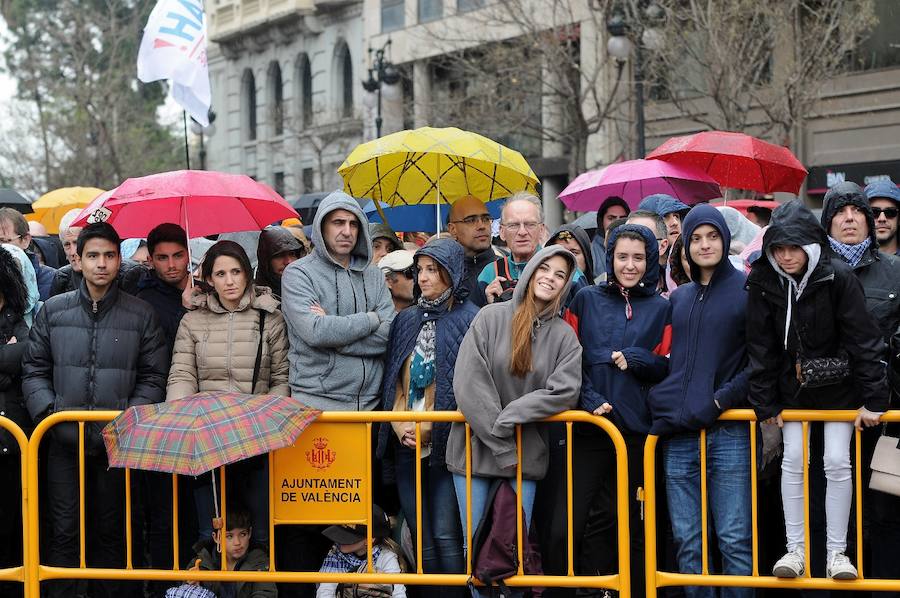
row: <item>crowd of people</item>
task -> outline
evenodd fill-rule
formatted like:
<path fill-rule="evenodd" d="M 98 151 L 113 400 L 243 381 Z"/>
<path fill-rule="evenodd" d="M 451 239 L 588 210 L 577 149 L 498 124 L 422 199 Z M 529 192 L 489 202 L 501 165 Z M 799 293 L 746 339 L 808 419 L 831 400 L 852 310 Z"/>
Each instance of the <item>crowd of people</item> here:
<path fill-rule="evenodd" d="M 384 424 L 377 433 L 373 560 L 378 571 L 399 572 L 415 557 L 395 542 L 400 520 L 421 543 L 423 572 L 464 573 L 467 548 L 466 469 L 471 464 L 471 523 L 475 527 L 489 508 L 495 480 L 513 480 L 520 466 L 524 526 L 539 547 L 545 574 L 566 574 L 566 427 L 539 420 L 576 408 L 611 420 L 624 437 L 628 458 L 632 593 L 643 596 L 642 454 L 648 433 L 660 436 L 660 552 L 673 571 L 702 572 L 700 430 L 705 430 L 707 493 L 710 521 L 710 570 L 740 576 L 752 574 L 751 468 L 760 467 L 760 522 L 784 522 L 784 538 L 761 529 L 761 565 L 780 578 L 800 577 L 807 567 L 834 579 L 856 579 L 851 533 L 864 535 L 868 576 L 900 579 L 900 498 L 865 488 L 864 529 L 849 528 L 853 491 L 851 452 L 854 425 L 863 431 L 864 475 L 900 376 L 900 260 L 897 256 L 900 189 L 884 180 L 862 188 L 847 181 L 827 191 L 820 219 L 798 201 L 750 220 L 733 208 L 685 204 L 668 195 L 649 195 L 633 212 L 622 198 L 610 197 L 599 208 L 594 232 L 569 224 L 548 232 L 539 199 L 521 192 L 504 202 L 497 239 L 484 201 L 470 195 L 452 203 L 444 233 L 410 246 L 384 225 L 370 225 L 357 200 L 339 191 L 321 201 L 308 239 L 294 226 L 270 226 L 260 233 L 256 255 L 230 239 L 212 243 L 194 268 L 187 236 L 178 224 L 161 224 L 141 243 L 124 242 L 109 223 L 72 227 L 74 213 L 63 218 L 57 244 L 31 228 L 18 212 L 0 208 L 0 412 L 27 432 L 52 413 L 178 401 L 202 391 L 288 394 L 321 411 L 461 411 L 472 436 L 467 453 L 465 424 Z M 217 525 L 209 476 L 179 482 L 179 555 L 172 554 L 172 476 L 150 472 L 131 472 L 135 567 L 219 569 L 268 569 L 268 460 L 258 456 L 229 466 L 227 530 Z M 593 424 L 576 424 L 573 436 L 575 574 L 612 574 L 617 568 L 615 450 L 609 436 Z M 41 451 L 43 563 L 66 567 L 79 566 L 79 448 L 77 423 L 54 425 Z M 109 467 L 98 423 L 83 428 L 88 567 L 124 568 L 125 471 Z M 366 566 L 365 526 L 277 526 L 275 564 L 279 570 L 358 572 Z M 199 597 L 480 595 L 476 588 L 330 584 L 207 583 L 187 587 Z M 4 521 L 0 528 L 0 567 L 22 558 L 18 444 L 6 432 L 0 435 Z M 856 420 L 813 426 L 808 440 L 799 421 L 783 421 L 782 410 L 791 409 L 858 409 Z M 89 596 L 175 595 L 171 583 L 153 582 L 139 589 L 113 580 L 90 583 Z M 723 410 L 752 406 L 760 423 L 760 462 L 752 464 L 748 423 L 718 420 Z M 811 518 L 804 515 L 804 441 L 810 442 Z M 64 580 L 45 583 L 48 596 L 75 596 L 84 585 Z M 688 598 L 717 595 L 714 588 L 687 587 Z M 813 528 L 810 563 L 805 561 L 805 525 Z M 753 596 L 752 588 L 726 588 L 721 596 Z M 422 481 L 421 524 L 416 515 L 416 477 Z M 577 596 L 604 595 L 605 590 L 578 589 Z M 575 590 L 555 589 L 547 595 L 575 596 Z M 10 583 L 3 595 L 22 590 Z"/>

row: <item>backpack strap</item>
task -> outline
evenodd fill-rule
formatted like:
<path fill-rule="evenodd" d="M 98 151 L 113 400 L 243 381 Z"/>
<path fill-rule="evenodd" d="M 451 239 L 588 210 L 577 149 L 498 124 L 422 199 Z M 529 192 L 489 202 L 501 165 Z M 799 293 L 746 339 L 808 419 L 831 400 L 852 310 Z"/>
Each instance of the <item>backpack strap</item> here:
<path fill-rule="evenodd" d="M 259 318 L 258 322 L 259 326 L 259 342 L 256 355 L 252 378 L 251 394 L 255 394 L 255 390 L 260 372 L 264 338 L 264 329 L 266 314 L 265 310 L 257 310 L 259 314 Z"/>

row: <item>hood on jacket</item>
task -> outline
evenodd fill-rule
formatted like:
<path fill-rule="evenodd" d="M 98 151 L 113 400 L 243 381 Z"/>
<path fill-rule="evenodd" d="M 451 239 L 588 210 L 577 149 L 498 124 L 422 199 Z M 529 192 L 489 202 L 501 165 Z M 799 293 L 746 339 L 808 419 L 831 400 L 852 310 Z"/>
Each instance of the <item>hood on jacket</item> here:
<path fill-rule="evenodd" d="M 539 265 L 551 257 L 558 255 L 562 256 L 569 262 L 570 268 L 569 274 L 563 287 L 560 291 L 560 297 L 564 300 L 568 295 L 569 291 L 577 266 L 577 262 L 573 254 L 563 247 L 558 245 L 551 245 L 539 250 L 527 263 L 520 276 L 513 292 L 512 304 L 517 307 L 521 304 L 527 291 L 530 281 L 537 269 Z"/>
<path fill-rule="evenodd" d="M 560 234 L 565 231 L 570 233 L 578 243 L 581 248 L 585 263 L 585 270 L 583 273 L 589 279 L 593 278 L 592 274 L 594 269 L 594 265 L 590 238 L 586 231 L 580 226 L 570 223 L 561 225 L 552 235 L 545 245 L 552 245 L 556 243 Z"/>
<path fill-rule="evenodd" d="M 659 266 L 659 251 L 655 233 L 645 226 L 633 224 L 625 224 L 615 228 L 610 234 L 606 248 L 607 286 L 614 278 L 614 270 L 613 266 L 614 256 L 613 249 L 617 240 L 622 233 L 627 231 L 640 234 L 645 242 L 646 270 L 638 285 L 631 289 L 631 293 L 650 296 L 656 293 L 658 285 L 660 271 Z"/>
<path fill-rule="evenodd" d="M 716 206 L 723 216 L 731 234 L 731 245 L 729 249 L 729 253 L 734 254 L 740 254 L 754 239 L 760 230 L 760 227 L 749 220 L 738 210 L 730 206 Z"/>
<path fill-rule="evenodd" d="M 465 278 L 465 253 L 463 248 L 455 239 L 435 239 L 418 250 L 414 255 L 414 261 L 415 265 L 421 255 L 429 257 L 439 264 L 449 275 L 453 291 L 452 296 L 458 301 L 464 301 L 469 293 L 469 289 L 462 286 Z M 418 284 L 417 274 L 414 280 L 413 296 L 417 299 L 422 294 Z"/>
<path fill-rule="evenodd" d="M 852 205 L 861 209 L 865 215 L 871 242 L 870 251 L 878 252 L 878 245 L 875 230 L 875 219 L 868 200 L 862 188 L 855 183 L 847 181 L 838 184 L 829 189 L 824 198 L 821 216 L 821 226 L 829 236 L 831 223 L 838 211 L 848 205 Z"/>
<path fill-rule="evenodd" d="M 360 224 L 356 244 L 351 252 L 350 269 L 357 271 L 365 270 L 371 260 L 372 252 L 372 246 L 368 220 L 358 202 L 353 197 L 339 190 L 333 192 L 323 199 L 319 205 L 312 227 L 312 240 L 314 247 L 314 253 L 318 254 L 323 260 L 339 268 L 344 268 L 328 252 L 322 233 L 322 227 L 325 217 L 332 212 L 342 209 L 355 215 Z"/>
<path fill-rule="evenodd" d="M 682 239 L 684 244 L 686 257 L 690 267 L 690 273 L 692 281 L 699 281 L 701 276 L 700 267 L 696 265 L 691 256 L 690 247 L 690 239 L 695 230 L 702 225 L 711 225 L 719 231 L 723 244 L 723 256 L 716 269 L 716 274 L 726 268 L 733 268 L 728 257 L 729 249 L 731 242 L 731 233 L 722 214 L 714 207 L 708 204 L 698 204 L 692 209 L 685 218 L 682 224 Z"/>
<path fill-rule="evenodd" d="M 389 225 L 382 223 L 369 223 L 369 235 L 371 240 L 373 241 L 379 238 L 385 238 L 391 242 L 393 248 L 391 251 L 401 250 L 403 247 L 395 232 Z"/>
<path fill-rule="evenodd" d="M 269 226 L 260 233 L 257 251 L 257 270 L 255 279 L 257 283 L 276 289 L 280 289 L 280 277 L 275 276 L 271 269 L 271 258 L 279 254 L 287 252 L 305 252 L 304 247 L 287 228 L 280 226 Z"/>
<path fill-rule="evenodd" d="M 661 218 L 673 212 L 689 211 L 690 207 L 674 197 L 667 194 L 653 194 L 644 198 L 639 205 L 637 209 L 656 212 Z"/>
<path fill-rule="evenodd" d="M 597 211 L 596 215 L 597 229 L 599 235 L 601 231 L 604 231 L 603 222 L 607 211 L 614 206 L 619 206 L 625 209 L 626 216 L 631 213 L 631 209 L 623 198 L 616 196 L 610 196 L 603 201 Z"/>

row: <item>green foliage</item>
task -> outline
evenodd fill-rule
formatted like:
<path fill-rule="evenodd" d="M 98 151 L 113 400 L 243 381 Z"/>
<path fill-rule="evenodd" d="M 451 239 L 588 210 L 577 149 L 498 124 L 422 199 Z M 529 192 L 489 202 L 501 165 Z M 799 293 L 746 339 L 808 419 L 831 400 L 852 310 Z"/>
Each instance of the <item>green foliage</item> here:
<path fill-rule="evenodd" d="M 111 189 L 125 178 L 180 167 L 182 137 L 157 123 L 157 109 L 166 99 L 162 83 L 142 84 L 137 80 L 136 60 L 143 28 L 153 4 L 147 0 L 3 0 L 0 7 L 10 29 L 11 43 L 5 55 L 8 71 L 17 81 L 19 99 L 33 106 L 35 115 L 33 130 L 21 131 L 23 135 L 40 137 L 41 157 L 35 162 L 41 165 L 46 190 L 69 185 L 88 185 Z M 34 142 L 28 145 L 34 154 Z"/>

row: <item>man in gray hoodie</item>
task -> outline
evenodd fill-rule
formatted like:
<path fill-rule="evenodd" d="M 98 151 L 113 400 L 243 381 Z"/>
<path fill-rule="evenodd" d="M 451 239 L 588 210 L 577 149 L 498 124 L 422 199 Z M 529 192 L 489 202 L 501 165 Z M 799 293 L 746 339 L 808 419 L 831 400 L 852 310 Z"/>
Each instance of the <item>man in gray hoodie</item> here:
<path fill-rule="evenodd" d="M 381 270 L 370 264 L 372 249 L 367 219 L 356 200 L 341 191 L 335 191 L 321 202 L 312 227 L 314 249 L 312 253 L 288 266 L 282 276 L 282 307 L 289 334 L 290 384 L 293 396 L 317 409 L 343 411 L 375 409 L 380 400 L 379 393 L 383 372 L 383 355 L 386 349 L 394 307 Z"/>

